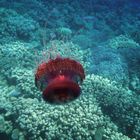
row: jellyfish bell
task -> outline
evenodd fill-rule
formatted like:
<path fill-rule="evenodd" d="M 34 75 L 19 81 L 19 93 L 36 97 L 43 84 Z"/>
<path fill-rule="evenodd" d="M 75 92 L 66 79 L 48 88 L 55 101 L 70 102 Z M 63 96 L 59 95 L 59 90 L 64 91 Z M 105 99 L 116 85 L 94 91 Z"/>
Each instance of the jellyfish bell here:
<path fill-rule="evenodd" d="M 35 74 L 35 83 L 36 87 L 40 89 L 42 91 L 42 95 L 44 100 L 50 103 L 54 103 L 58 104 L 65 103 L 75 100 L 81 94 L 81 90 L 79 85 L 83 80 L 85 77 L 84 69 L 80 63 L 74 60 L 68 58 L 64 58 L 58 57 L 57 58 L 49 60 L 48 62 L 44 62 L 38 66 L 37 70 Z"/>

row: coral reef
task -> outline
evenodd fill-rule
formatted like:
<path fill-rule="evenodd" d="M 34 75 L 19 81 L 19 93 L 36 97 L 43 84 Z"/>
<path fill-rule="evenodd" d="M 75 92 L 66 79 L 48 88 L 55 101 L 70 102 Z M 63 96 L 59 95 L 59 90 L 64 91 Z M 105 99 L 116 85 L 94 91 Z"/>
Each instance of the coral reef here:
<path fill-rule="evenodd" d="M 122 138 L 125 140 L 129 140 L 129 138 L 125 136 L 118 132 L 118 127 L 114 124 L 111 122 L 109 118 L 104 116 L 99 105 L 96 100 L 95 95 L 97 90 L 92 93 L 92 88 L 91 84 L 92 82 L 90 78 L 88 77 L 94 77 L 89 75 L 90 76 L 87 76 L 86 80 L 82 88 L 83 88 L 83 93 L 81 97 L 74 102 L 64 105 L 57 106 L 53 106 L 37 99 L 35 98 L 28 98 L 18 97 L 20 98 L 11 97 L 6 101 L 3 105 L 6 110 L 5 111 L 4 117 L 7 121 L 11 120 L 11 116 L 13 118 L 12 120 L 12 124 L 14 124 L 14 129 L 12 129 L 10 133 L 12 138 L 17 139 L 20 137 L 25 138 L 27 137 L 31 139 L 43 139 L 47 137 L 47 139 L 74 139 L 72 138 L 79 139 L 93 139 L 95 133 L 98 128 L 98 126 L 102 127 L 102 129 L 104 129 L 103 137 L 107 139 L 116 140 L 118 140 Z M 7 104 L 10 107 L 6 109 Z M 4 97 L 7 94 L 3 94 Z M 0 109 L 2 109 L 2 105 L 1 107 Z"/>
<path fill-rule="evenodd" d="M 121 55 L 117 52 L 118 51 L 113 49 L 106 46 L 97 46 L 92 49 L 93 53 L 92 60 L 91 64 L 93 64 L 90 68 L 91 73 L 93 73 L 112 80 L 117 81 L 117 82 L 126 86 L 129 84 L 128 67 L 124 61 L 124 60 Z"/>
<path fill-rule="evenodd" d="M 127 37 L 128 36 L 121 35 L 119 36 L 117 36 L 117 37 L 110 40 L 109 41 L 108 45 L 110 46 L 108 47 L 117 48 L 115 49 L 122 48 L 126 48 L 133 47 L 131 48 L 139 47 L 140 45 L 134 41 L 134 40 Z"/>
<path fill-rule="evenodd" d="M 140 25 L 140 9 L 138 1 L 126 0 L 109 1 L 103 0 L 62 0 L 30 0 L 32 1 L 24 0 L 16 1 L 1 0 L 0 3 L 0 139 L 25 140 L 29 139 L 34 140 L 41 140 L 45 139 L 50 140 L 54 139 L 61 140 L 67 139 L 68 140 L 94 140 L 139 140 L 140 138 L 140 60 L 140 33 L 139 29 Z M 67 104 L 59 105 L 52 105 L 47 103 L 42 99 L 40 91 L 35 87 L 34 80 L 34 72 L 39 64 L 60 56 L 65 57 L 69 57 L 78 61 L 83 65 L 86 73 L 86 78 L 83 84 L 81 85 L 82 93 L 80 97 L 74 101 Z"/>
<path fill-rule="evenodd" d="M 92 85 L 92 88 L 90 92 L 94 94 L 101 105 L 104 112 L 110 116 L 114 122 L 119 125 L 121 130 L 122 128 L 123 133 L 128 135 L 130 138 L 134 137 L 138 139 L 139 139 L 139 129 L 138 127 L 139 123 L 140 107 L 138 103 L 139 103 L 139 96 L 136 96 L 135 93 L 128 89 L 123 88 L 123 87 L 115 82 L 111 81 L 110 81 L 107 79 L 103 79 L 103 78 L 99 76 L 91 75 L 89 78 Z"/>
<path fill-rule="evenodd" d="M 102 100 L 106 94 L 102 95 L 100 94 L 103 93 L 102 89 L 112 96 L 111 93 L 116 93 L 118 89 L 114 89 L 116 87 L 105 79 L 101 78 L 97 76 L 88 75 L 82 87 L 82 96 L 74 102 L 65 105 L 55 106 L 50 105 L 46 103 L 40 98 L 41 94 L 35 89 L 32 70 L 34 66 L 32 61 L 35 57 L 30 53 L 31 49 L 23 45 L 25 44 L 18 42 L 14 43 L 1 46 L 1 58 L 6 61 L 1 61 L 1 65 L 3 77 L 3 82 L 5 79 L 5 83 L 1 83 L 4 88 L 1 95 L 1 101 L 0 110 L 2 110 L 3 116 L 1 120 L 4 120 L 10 125 L 11 129 L 9 133 L 3 130 L 4 133 L 11 136 L 14 139 L 22 138 L 23 139 L 27 137 L 31 139 L 43 139 L 45 136 L 49 139 L 58 138 L 63 137 L 63 139 L 74 139 L 72 138 L 81 139 L 79 138 L 88 139 L 93 139 L 95 133 L 99 126 L 103 127 L 104 131 L 103 137 L 114 140 L 121 139 L 123 136 L 123 139 L 129 140 L 129 138 L 125 136 L 120 132 L 118 132 L 118 127 L 110 121 L 108 117 L 103 115 L 102 111 L 96 99 L 96 94 L 99 97 L 103 96 Z M 84 53 L 86 53 L 87 57 L 91 55 L 89 50 L 81 51 L 81 54 L 79 54 L 80 48 L 78 50 L 78 46 L 68 42 L 67 43 L 55 41 L 57 48 L 62 56 L 71 56 L 72 53 L 74 57 L 78 58 L 81 62 L 88 71 L 89 63 L 85 63 Z M 108 105 L 112 103 L 114 105 L 115 100 L 110 100 L 110 98 L 107 98 Z M 68 47 L 70 51 L 67 52 L 67 54 L 62 51 L 64 51 L 63 47 Z M 116 92 L 109 92 L 108 85 L 110 85 L 114 90 Z M 15 94 L 11 94 L 11 92 L 20 92 L 21 95 L 17 96 Z M 117 112 L 117 108 L 113 113 L 114 117 Z M 11 60 L 15 59 L 11 65 L 9 59 Z M 25 53 L 26 55 L 26 59 L 23 59 Z M 51 46 L 47 45 L 46 49 Z M 26 62 L 28 67 L 25 68 Z M 10 66 L 7 70 L 7 65 Z M 16 54 L 13 53 L 16 51 Z"/>
<path fill-rule="evenodd" d="M 21 40 L 27 41 L 36 40 L 35 36 L 33 35 L 38 32 L 37 31 L 39 27 L 38 23 L 29 17 L 27 16 L 23 16 L 17 13 L 13 10 L 11 10 L 4 8 L 0 8 L 0 22 L 1 20 L 0 27 L 0 36 L 1 40 L 0 38 L 1 43 L 4 43 L 15 40 L 17 38 Z"/>

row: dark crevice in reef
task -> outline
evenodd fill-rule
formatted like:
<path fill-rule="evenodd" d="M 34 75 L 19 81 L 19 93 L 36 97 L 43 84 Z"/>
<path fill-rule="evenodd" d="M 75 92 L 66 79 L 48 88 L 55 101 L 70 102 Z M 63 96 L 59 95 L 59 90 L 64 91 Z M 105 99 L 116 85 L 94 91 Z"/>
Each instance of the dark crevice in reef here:
<path fill-rule="evenodd" d="M 0 139 L 3 140 L 10 140 L 10 138 L 7 134 L 3 133 L 0 133 Z"/>
<path fill-rule="evenodd" d="M 121 119 L 118 115 L 118 118 L 115 114 L 114 116 L 114 111 L 113 113 L 114 110 L 112 106 L 105 107 L 101 105 L 101 109 L 103 113 L 107 115 L 111 120 L 112 121 L 118 126 L 118 130 L 122 133 L 130 138 L 136 138 L 133 136 L 134 128 L 135 125 L 134 124 L 130 126 L 129 123 L 126 127 L 126 125 L 124 127 L 124 123 L 127 124 L 128 123 L 124 121 L 126 120 Z"/>

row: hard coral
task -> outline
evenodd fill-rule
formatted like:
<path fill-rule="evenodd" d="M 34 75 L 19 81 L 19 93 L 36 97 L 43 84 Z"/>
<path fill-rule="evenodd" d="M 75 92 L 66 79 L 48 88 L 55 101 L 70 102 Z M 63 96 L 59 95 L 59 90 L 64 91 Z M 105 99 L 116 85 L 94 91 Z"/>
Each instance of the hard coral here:
<path fill-rule="evenodd" d="M 108 43 L 109 47 L 111 47 L 116 49 L 120 48 L 124 48 L 135 47 L 139 47 L 140 45 L 137 43 L 132 39 L 131 39 L 128 37 L 124 35 L 119 35 L 121 36 L 118 36 L 110 40 L 109 41 L 109 45 Z"/>

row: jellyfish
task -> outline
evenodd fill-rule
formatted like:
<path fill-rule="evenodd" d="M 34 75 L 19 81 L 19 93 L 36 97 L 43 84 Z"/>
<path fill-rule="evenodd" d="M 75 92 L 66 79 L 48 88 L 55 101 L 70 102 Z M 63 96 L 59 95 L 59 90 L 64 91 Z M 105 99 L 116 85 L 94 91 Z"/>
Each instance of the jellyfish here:
<path fill-rule="evenodd" d="M 66 103 L 74 100 L 80 96 L 81 92 L 80 84 L 82 83 L 85 77 L 84 69 L 83 68 L 81 64 L 75 60 L 68 58 L 56 57 L 55 59 L 50 59 L 48 62 L 44 62 L 39 65 L 36 71 L 35 76 L 35 84 L 37 88 L 41 91 L 42 91 L 42 96 L 44 100 L 50 103 L 59 104 Z"/>

